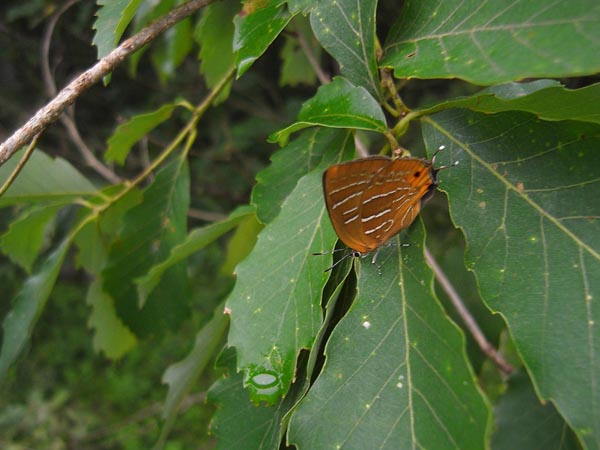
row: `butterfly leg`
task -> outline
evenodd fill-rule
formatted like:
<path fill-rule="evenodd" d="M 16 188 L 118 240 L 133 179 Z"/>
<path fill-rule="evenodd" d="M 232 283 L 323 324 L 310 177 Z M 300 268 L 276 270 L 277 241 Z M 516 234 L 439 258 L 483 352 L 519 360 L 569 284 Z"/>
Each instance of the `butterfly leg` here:
<path fill-rule="evenodd" d="M 377 257 L 379 253 L 380 248 L 378 248 L 374 251 L 371 263 L 374 264 L 376 263 Z"/>
<path fill-rule="evenodd" d="M 377 262 L 377 257 L 379 253 L 380 248 L 378 248 L 374 251 L 373 256 L 371 262 L 372 264 L 376 264 Z M 382 264 L 377 264 L 378 275 L 382 276 Z"/>

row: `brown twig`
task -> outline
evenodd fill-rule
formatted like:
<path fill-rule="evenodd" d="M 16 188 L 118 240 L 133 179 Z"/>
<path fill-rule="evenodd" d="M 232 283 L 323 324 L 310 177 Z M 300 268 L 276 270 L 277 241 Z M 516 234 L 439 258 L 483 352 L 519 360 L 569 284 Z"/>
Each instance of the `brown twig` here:
<path fill-rule="evenodd" d="M 368 150 L 363 143 L 359 138 L 357 134 L 355 132 L 354 137 L 354 141 L 357 154 L 362 158 L 368 157 L 370 155 Z"/>
<path fill-rule="evenodd" d="M 309 62 L 321 84 L 327 84 L 331 81 L 331 77 L 322 70 L 319 63 L 316 59 L 308 43 L 302 33 L 298 31 L 296 35 L 299 45 Z"/>
<path fill-rule="evenodd" d="M 73 118 L 69 115 L 66 115 L 61 117 L 61 121 L 66 129 L 69 136 L 75 145 L 80 151 L 87 165 L 93 169 L 106 180 L 112 183 L 119 183 L 122 179 L 99 161 L 81 136 Z"/>
<path fill-rule="evenodd" d="M 44 32 L 42 41 L 41 52 L 41 67 L 42 75 L 46 90 L 49 96 L 53 97 L 57 94 L 57 90 L 54 78 L 50 69 L 49 60 L 50 45 L 52 36 L 57 23 L 61 16 L 72 6 L 80 0 L 69 0 L 62 5 L 50 18 Z"/>
<path fill-rule="evenodd" d="M 161 18 L 149 25 L 133 36 L 125 41 L 92 67 L 77 77 L 58 93 L 56 97 L 40 110 L 0 146 L 0 166 L 4 164 L 16 151 L 58 119 L 66 108 L 72 104 L 82 93 L 115 69 L 120 63 L 133 53 L 149 43 L 166 30 L 203 7 L 216 0 L 191 0 L 176 8 Z"/>
<path fill-rule="evenodd" d="M 477 323 L 464 304 L 462 300 L 427 247 L 424 250 L 426 260 L 434 272 L 436 278 L 450 299 L 470 332 L 476 341 L 483 353 L 494 362 L 499 369 L 506 375 L 510 375 L 515 370 L 513 366 L 507 362 L 494 346 L 489 342 L 479 327 Z"/>
<path fill-rule="evenodd" d="M 60 119 L 67 132 L 68 136 L 82 155 L 87 165 L 108 181 L 113 183 L 117 183 L 121 181 L 119 177 L 97 159 L 94 153 L 89 147 L 80 134 L 75 122 L 74 112 L 72 107 L 67 107 L 65 115 L 61 116 Z M 61 16 L 72 6 L 81 0 L 69 0 L 60 7 L 51 17 L 45 30 L 42 43 L 41 54 L 41 61 L 42 77 L 49 97 L 54 97 L 57 93 L 56 83 L 50 69 L 49 58 L 51 39 L 57 23 Z"/>

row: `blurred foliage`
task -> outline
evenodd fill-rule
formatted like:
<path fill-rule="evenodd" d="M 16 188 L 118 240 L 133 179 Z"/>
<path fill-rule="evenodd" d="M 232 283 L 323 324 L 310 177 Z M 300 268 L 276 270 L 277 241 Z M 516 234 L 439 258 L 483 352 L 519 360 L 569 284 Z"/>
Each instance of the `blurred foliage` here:
<path fill-rule="evenodd" d="M 168 450 L 217 448 L 216 440 L 208 431 L 210 421 L 222 448 L 256 448 L 254 441 L 278 449 L 283 435 L 304 449 L 312 437 L 324 442 L 351 422 L 338 413 L 349 396 L 340 395 L 334 385 L 352 362 L 389 353 L 366 352 L 354 358 L 333 349 L 371 326 L 363 317 L 353 329 L 352 320 L 372 312 L 366 292 L 376 292 L 387 281 L 390 291 L 399 285 L 389 272 L 407 276 L 411 269 L 386 262 L 388 273 L 376 274 L 370 264 L 357 262 L 357 274 L 342 263 L 327 282 L 322 274 L 329 257 L 304 257 L 303 252 L 322 251 L 334 237 L 328 225 L 312 227 L 311 217 L 323 217 L 320 174 L 327 165 L 353 155 L 350 127 L 369 151 L 385 148 L 384 125 L 375 55 L 384 48 L 388 67 L 416 71 L 397 84 L 409 109 L 433 112 L 453 107 L 443 102 L 470 95 L 462 106 L 489 114 L 484 99 L 495 94 L 454 77 L 490 84 L 549 73 L 568 87 L 592 86 L 598 80 L 583 69 L 553 69 L 552 63 L 526 71 L 530 57 L 517 51 L 513 65 L 500 58 L 496 67 L 455 54 L 448 74 L 434 57 L 406 69 L 413 56 L 409 44 L 414 3 L 393 1 L 345 3 L 349 18 L 364 17 L 359 34 L 338 17 L 337 2 L 244 2 L 244 15 L 237 0 L 225 0 L 189 17 L 130 58 L 100 84 L 85 92 L 69 111 L 85 143 L 120 178 L 131 181 L 151 165 L 186 126 L 193 123 L 193 140 L 176 142 L 168 160 L 129 192 L 127 184 L 109 184 L 85 159 L 60 121 L 48 129 L 38 142 L 39 151 L 28 165 L 38 171 L 19 179 L 25 200 L 7 195 L 0 206 L 0 234 L 4 235 L 0 260 L 0 316 L 9 324 L 14 306 L 31 300 L 18 295 L 37 272 L 52 278 L 44 263 L 60 241 L 72 246 L 54 269 L 60 274 L 50 296 L 31 306 L 41 317 L 31 314 L 32 335 L 14 333 L 25 348 L 0 387 L 0 447 L 8 449 L 149 449 L 159 442 Z M 4 140 L 75 75 L 91 66 L 116 43 L 182 3 L 178 0 L 73 2 L 26 0 L 0 3 L 0 142 Z M 509 383 L 488 360 L 467 332 L 465 359 L 460 335 L 445 317 L 464 327 L 444 292 L 436 285 L 444 312 L 428 292 L 408 309 L 422 306 L 450 352 L 431 347 L 435 369 L 455 371 L 444 386 L 454 383 L 473 423 L 483 424 L 466 438 L 490 440 L 489 402 L 495 404 L 499 424 L 514 431 L 513 408 L 532 408 L 532 428 L 548 418 L 568 436 L 566 449 L 582 446 L 589 429 L 572 430 L 553 404 L 542 407 L 524 369 Z M 505 322 L 483 303 L 479 284 L 463 262 L 472 244 L 454 224 L 457 207 L 449 208 L 450 193 L 438 193 L 423 211 L 427 244 L 489 340 L 511 356 L 511 363 L 521 367 L 518 341 L 509 340 Z M 129 267 L 138 278 L 170 256 L 183 282 L 176 286 L 190 296 L 182 300 L 162 284 L 152 285 L 157 301 L 144 311 L 145 331 L 134 338 L 131 351 L 112 361 L 93 344 L 99 321 L 89 319 L 99 306 L 86 303 L 90 285 L 113 286 L 114 299 L 127 290 L 128 311 L 104 298 L 112 322 L 136 332 L 131 312 L 147 300 L 135 280 L 118 278 Z M 217 368 L 213 367 L 226 336 L 215 334 L 216 349 L 204 349 L 193 339 L 220 317 L 224 300 L 243 316 L 233 314 L 229 344 L 238 347 L 222 353 Z M 399 142 L 418 157 L 432 152 L 423 138 L 436 139 L 426 115 L 424 121 L 414 120 Z M 173 377 L 166 388 L 165 369 L 195 353 L 211 362 L 194 368 L 200 374 L 191 388 Z M 429 271 L 419 255 L 425 234 L 417 225 L 406 238 L 411 245 L 406 253 L 426 287 Z M 198 113 L 198 105 L 232 68 L 244 76 L 228 81 L 208 112 Z M 54 204 L 39 213 L 34 204 L 45 191 L 32 191 L 45 175 L 53 179 Z M 312 412 L 320 389 L 338 394 L 327 421 Z M 266 375 L 285 380 L 264 395 L 241 388 Z M 176 252 L 188 237 L 201 236 L 197 250 L 177 267 Z M 20 235 L 5 232 L 26 220 L 36 237 L 19 249 Z M 304 134 L 293 134 L 289 145 L 279 150 L 267 140 L 285 142 L 289 132 L 317 124 L 330 128 L 311 128 Z M 328 75 L 344 75 L 320 89 L 313 61 Z M 176 402 L 186 390 L 178 416 L 163 410 L 165 399 Z M 305 278 L 304 266 L 293 273 L 301 259 L 326 287 Z M 181 312 L 170 329 L 157 324 L 176 309 Z M 239 411 L 246 416 L 244 446 L 239 447 Z M 50 46 L 47 61 L 52 80 L 43 78 L 44 44 Z M 442 423 L 463 430 L 467 414 Z M 517 433 L 506 433 L 502 445 L 523 441 Z M 293 341 L 291 354 L 279 355 L 286 336 Z M 379 388 L 374 378 L 384 372 L 373 369 L 367 387 Z M 69 204 L 74 186 L 85 201 Z M 280 267 L 291 267 L 292 275 L 278 279 Z M 484 43 L 495 51 L 506 50 L 495 40 Z M 287 298 L 302 299 L 291 314 Z M 338 357 L 340 376 L 328 376 Z M 441 2 L 430 0 L 422 8 L 445 7 Z M 249 204 L 253 207 L 236 217 L 236 207 Z M 345 413 L 363 415 L 363 403 Z M 489 398 L 483 401 L 473 373 Z M 590 44 L 575 59 L 585 61 Z M 266 358 L 258 343 L 273 350 Z M 293 13 L 302 9 L 312 12 L 311 17 Z M 398 293 L 388 310 L 401 304 Z M 584 0 L 572 7 L 586 12 Z M 395 318 L 383 307 L 383 320 Z M 78 220 L 88 220 L 84 229 L 77 228 Z M 349 350 L 361 350 L 366 338 Z M 46 32 L 56 18 L 49 42 Z M 272 365 L 260 373 L 262 360 Z M 283 299 L 269 294 L 291 292 Z M 408 381 L 398 377 L 397 389 Z M 135 263 L 147 265 L 136 273 Z"/>
<path fill-rule="evenodd" d="M 225 258 L 225 239 L 190 257 L 189 272 L 193 294 L 191 300 L 192 314 L 177 333 L 170 334 L 163 339 L 140 342 L 125 358 L 112 362 L 93 351 L 91 331 L 87 325 L 90 308 L 85 302 L 88 277 L 71 262 L 65 265 L 30 345 L 19 360 L 19 367 L 0 388 L 0 447 L 12 450 L 34 448 L 61 449 L 148 449 L 156 442 L 161 426 L 160 416 L 166 389 L 160 380 L 166 366 L 184 357 L 189 350 L 195 333 L 230 289 L 233 281 L 229 275 L 215 275 L 215 269 Z M 192 207 L 225 215 L 236 205 L 247 203 L 255 173 L 266 164 L 270 150 L 265 137 L 287 116 L 291 118 L 298 103 L 265 97 L 266 90 L 276 88 L 272 81 L 257 73 L 253 79 L 236 85 L 232 102 L 212 111 L 195 147 L 191 151 Z M 50 96 L 40 77 L 41 68 L 40 49 L 48 22 L 54 13 L 64 2 L 32 0 L 0 3 L 0 141 L 4 139 Z M 193 55 L 189 55 L 178 70 L 176 79 L 162 81 L 146 57 L 140 62 L 135 78 L 130 78 L 123 66 L 114 73 L 109 87 L 95 86 L 78 100 L 75 115 L 79 131 L 92 149 L 99 151 L 122 119 L 177 96 L 199 101 L 206 92 Z M 93 2 L 77 2 L 59 18 L 51 40 L 49 61 L 56 85 L 60 88 L 72 77 L 95 62 L 96 50 L 92 46 L 94 13 L 97 8 Z M 212 438 L 205 437 L 212 410 L 204 404 L 204 393 L 200 391 L 185 402 L 165 449 L 213 448 Z M 1 316 L 6 316 L 16 293 L 26 274 L 0 254 Z M 43 135 L 39 145 L 75 163 L 87 176 L 96 176 L 84 165 L 59 124 Z M 163 146 L 180 124 L 176 120 L 154 132 L 145 143 L 150 153 Z M 137 173 L 144 163 L 139 152 L 129 158 L 123 176 Z M 20 210 L 0 209 L 0 229 L 4 231 Z M 211 369 L 197 382 L 206 388 L 216 376 Z M 273 51 L 271 62 L 278 65 L 277 53 Z M 263 89 L 252 88 L 261 81 Z"/>

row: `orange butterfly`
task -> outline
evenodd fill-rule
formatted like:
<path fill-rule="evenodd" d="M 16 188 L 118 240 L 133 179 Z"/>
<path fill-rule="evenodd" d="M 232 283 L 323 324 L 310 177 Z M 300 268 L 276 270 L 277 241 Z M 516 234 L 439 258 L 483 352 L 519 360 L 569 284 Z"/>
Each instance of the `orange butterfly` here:
<path fill-rule="evenodd" d="M 438 184 L 437 176 L 439 171 L 447 167 L 433 168 L 435 154 L 431 161 L 415 157 L 393 158 L 382 156 L 373 156 L 331 166 L 323 174 L 323 186 L 327 210 L 335 231 L 342 242 L 352 250 L 354 255 L 358 256 L 378 249 L 398 233 L 409 226 L 418 215 L 424 202 L 433 195 Z"/>

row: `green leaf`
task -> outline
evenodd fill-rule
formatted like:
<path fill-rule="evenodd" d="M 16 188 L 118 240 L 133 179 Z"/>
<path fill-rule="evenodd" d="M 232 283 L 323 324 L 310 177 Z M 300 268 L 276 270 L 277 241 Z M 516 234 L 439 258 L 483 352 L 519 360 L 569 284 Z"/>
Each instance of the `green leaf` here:
<path fill-rule="evenodd" d="M 297 14 L 295 13 L 301 12 L 305 15 L 315 8 L 315 0 L 287 0 L 287 4 L 289 9 L 292 14 Z"/>
<path fill-rule="evenodd" d="M 104 156 L 106 162 L 117 162 L 121 167 L 124 163 L 133 145 L 155 128 L 163 122 L 170 118 L 176 107 L 185 105 L 181 103 L 176 103 L 166 104 L 153 111 L 136 115 L 124 123 L 118 126 L 112 135 L 108 140 L 108 148 Z"/>
<path fill-rule="evenodd" d="M 334 325 L 354 298 L 356 286 L 356 281 L 353 270 L 354 265 L 353 258 L 341 256 L 335 263 L 335 267 L 331 271 L 331 275 L 326 284 L 323 290 L 322 300 L 321 304 L 324 305 L 325 315 L 310 353 L 306 370 L 307 374 L 306 379 L 311 383 L 321 369 L 323 357 L 323 349 Z M 343 244 L 338 242 L 336 249 L 341 249 Z M 339 305 L 344 302 L 345 304 Z"/>
<path fill-rule="evenodd" d="M 32 154 L 19 175 L 0 199 L 0 208 L 7 205 L 34 202 L 67 202 L 77 197 L 91 195 L 97 193 L 95 186 L 67 161 L 61 158 L 52 158 L 37 148 Z M 23 150 L 19 150 L 13 157 L 0 167 L 0 186 L 6 181 L 17 165 L 23 154 Z"/>
<path fill-rule="evenodd" d="M 4 254 L 10 257 L 15 263 L 21 265 L 29 274 L 47 236 L 49 226 L 60 208 L 65 205 L 57 204 L 34 206 L 28 209 L 18 218 L 12 222 L 7 232 L 0 236 L 0 246 Z"/>
<path fill-rule="evenodd" d="M 218 359 L 218 366 L 224 365 L 229 369 L 224 378 L 216 382 L 208 392 L 208 401 L 217 404 L 217 411 L 211 425 L 211 432 L 218 438 L 220 448 L 238 450 L 240 442 L 244 442 L 244 448 L 254 448 L 278 450 L 286 432 L 290 414 L 309 387 L 311 378 L 316 364 L 321 355 L 320 342 L 328 335 L 330 322 L 334 315 L 336 299 L 350 270 L 351 265 L 348 259 L 337 267 L 345 269 L 334 271 L 324 290 L 324 298 L 328 299 L 326 318 L 321 327 L 316 338 L 315 351 L 311 351 L 309 358 L 304 352 L 299 359 L 295 375 L 295 379 L 287 395 L 274 406 L 254 405 L 251 401 L 249 391 L 243 387 L 243 377 L 241 373 L 236 373 L 235 356 L 234 348 L 226 348 Z M 238 420 L 243 415 L 244 421 Z"/>
<path fill-rule="evenodd" d="M 76 235 L 74 242 L 78 249 L 77 264 L 95 277 L 88 287 L 86 303 L 92 308 L 88 319 L 88 325 L 93 331 L 92 345 L 95 351 L 104 353 L 107 358 L 115 360 L 121 357 L 135 346 L 137 342 L 136 336 L 128 329 L 117 315 L 113 299 L 102 290 L 101 270 L 105 267 L 110 244 L 116 238 L 121 227 L 123 217 L 129 210 L 142 201 L 142 194 L 136 189 L 131 190 L 117 201 L 112 203 L 111 197 L 120 193 L 124 186 L 110 186 L 103 191 L 103 195 L 93 200 L 94 206 L 102 206 L 104 202 L 110 202 L 111 206 L 93 220 L 89 221 Z M 81 215 L 80 219 L 85 220 L 84 214 L 95 214 L 90 210 L 84 210 Z"/>
<path fill-rule="evenodd" d="M 597 200 L 600 196 L 600 179 L 597 169 L 600 165 L 600 129 L 598 125 L 575 121 L 544 122 L 527 113 L 511 112 L 487 115 L 460 109 L 437 114 L 423 121 L 423 131 L 428 151 L 446 146 L 438 156 L 441 164 L 459 161 L 459 165 L 441 173 L 441 187 L 448 191 L 452 220 L 463 230 L 467 243 L 466 266 L 476 274 L 481 295 L 491 309 L 502 314 L 510 329 L 512 337 L 541 397 L 554 400 L 559 411 L 589 448 L 600 448 L 600 409 L 597 405 L 596 387 L 599 381 L 600 365 L 593 352 L 600 344 L 600 309 L 593 306 L 594 299 L 600 298 L 600 219 Z"/>
<path fill-rule="evenodd" d="M 282 63 L 279 81 L 279 86 L 285 86 L 296 87 L 301 84 L 309 85 L 314 85 L 317 80 L 316 74 L 311 67 L 306 55 L 298 43 L 297 38 L 290 36 L 286 36 L 285 43 L 281 50 L 280 55 Z"/>
<path fill-rule="evenodd" d="M 241 373 L 237 373 L 235 367 L 235 351 L 228 347 L 219 358 L 220 365 L 228 366 L 228 374 L 213 385 L 209 390 L 207 399 L 209 403 L 217 404 L 217 409 L 210 427 L 211 433 L 218 437 L 220 450 L 258 449 L 265 450 L 269 449 L 276 450 L 280 449 L 280 430 L 279 426 L 281 418 L 288 410 L 283 406 L 284 401 L 280 401 L 277 405 L 259 405 L 252 403 L 248 390 L 243 388 L 243 377 Z M 245 420 L 240 420 L 241 416 Z"/>
<path fill-rule="evenodd" d="M 338 148 L 331 148 L 324 156 L 320 165 L 301 179 L 294 190 L 285 201 L 277 218 L 266 226 L 260 235 L 253 251 L 237 268 L 237 282 L 227 301 L 227 308 L 231 315 L 231 324 L 228 344 L 237 348 L 238 367 L 244 370 L 244 379 L 254 401 L 275 402 L 287 391 L 293 378 L 296 357 L 302 348 L 310 348 L 321 323 L 320 297 L 316 292 L 319 286 L 323 286 L 328 276 L 324 271 L 331 263 L 331 257 L 315 256 L 310 254 L 332 247 L 335 240 L 335 235 L 325 211 L 321 186 L 322 171 L 331 164 L 346 158 L 353 150 L 353 142 L 348 133 L 348 139 Z"/>
<path fill-rule="evenodd" d="M 381 95 L 376 57 L 376 47 L 375 16 L 377 0 L 320 0 L 311 14 L 311 25 L 318 40 L 339 64 L 342 75 L 355 85 L 363 87 L 373 96 L 380 99 Z"/>
<path fill-rule="evenodd" d="M 152 51 L 151 60 L 162 83 L 171 78 L 176 74 L 176 70 L 191 51 L 193 39 L 192 23 L 189 17 L 182 20 L 167 30 L 161 37 L 160 45 Z"/>
<path fill-rule="evenodd" d="M 227 248 L 225 260 L 220 268 L 220 272 L 225 275 L 229 276 L 233 275 L 238 264 L 248 256 L 254 247 L 257 239 L 258 235 L 264 226 L 257 218 L 255 213 L 243 219 L 237 227 L 233 235 L 227 244 Z"/>
<path fill-rule="evenodd" d="M 216 350 L 221 345 L 227 329 L 228 321 L 227 316 L 223 314 L 223 305 L 221 304 L 217 309 L 211 320 L 197 333 L 193 348 L 189 354 L 182 360 L 170 365 L 166 370 L 162 378 L 162 383 L 170 385 L 163 409 L 162 416 L 165 422 L 161 431 L 159 442 L 164 442 L 177 416 L 177 408 L 180 403 L 214 356 Z"/>
<path fill-rule="evenodd" d="M 256 178 L 257 182 L 252 192 L 252 204 L 256 205 L 258 218 L 264 223 L 269 223 L 278 215 L 283 202 L 294 188 L 300 178 L 312 170 L 320 163 L 324 153 L 329 148 L 339 148 L 348 138 L 348 130 L 316 127 L 304 132 L 297 138 L 283 148 L 274 153 L 271 159 L 271 164 L 257 174 Z"/>
<path fill-rule="evenodd" d="M 5 377 L 8 369 L 15 361 L 22 351 L 29 340 L 36 324 L 45 306 L 47 300 L 55 283 L 63 261 L 70 244 L 70 238 L 67 238 L 50 254 L 35 274 L 27 279 L 14 301 L 12 309 L 5 318 L 3 324 L 4 331 L 0 356 L 0 383 Z"/>
<path fill-rule="evenodd" d="M 302 39 L 315 60 L 319 62 L 321 58 L 321 47 L 316 40 L 311 30 L 309 21 L 301 16 L 296 16 L 292 22 L 294 34 L 287 34 L 285 37 L 285 43 L 281 49 L 280 56 L 282 63 L 279 81 L 280 86 L 288 85 L 293 87 L 301 84 L 314 85 L 317 80 L 316 73 L 300 43 L 300 39 Z"/>
<path fill-rule="evenodd" d="M 464 241 L 461 234 L 457 229 L 453 232 L 449 231 L 450 222 L 447 216 L 440 220 L 441 213 L 446 216 L 447 202 L 444 195 L 436 194 L 432 200 L 432 204 L 427 206 L 422 213 L 428 231 L 427 246 L 431 254 L 452 284 L 467 310 L 480 328 L 488 341 L 496 345 L 499 352 L 509 364 L 522 365 L 517 356 L 516 361 L 511 360 L 508 354 L 510 347 L 501 345 L 502 338 L 506 333 L 506 325 L 500 316 L 492 314 L 488 307 L 482 302 L 474 275 L 465 268 L 464 261 Z M 498 392 L 505 388 L 504 375 L 492 361 L 482 352 L 476 336 L 465 329 L 467 355 L 479 379 L 479 384 L 492 404 Z M 463 318 L 436 278 L 435 291 L 437 296 L 451 320 L 460 325 L 464 324 Z M 445 221 L 444 228 L 435 228 L 441 220 Z"/>
<path fill-rule="evenodd" d="M 145 26 L 163 16 L 173 9 L 175 5 L 174 0 L 159 0 L 161 1 L 143 2 L 139 5 L 133 21 L 133 29 L 132 33 L 137 33 Z M 146 45 L 137 51 L 129 58 L 128 71 L 131 77 L 135 79 L 138 64 L 141 58 L 147 50 L 153 51 L 157 49 L 157 45 L 150 46 Z M 160 37 L 156 40 L 160 41 Z"/>
<path fill-rule="evenodd" d="M 421 448 L 446 450 L 450 448 L 471 449 L 485 448 L 489 411 L 479 389 L 464 352 L 464 337 L 444 313 L 432 293 L 433 274 L 424 261 L 423 252 L 424 230 L 419 220 L 409 231 L 410 247 L 386 246 L 378 254 L 379 270 L 369 257 L 358 262 L 358 284 L 356 297 L 350 309 L 331 334 L 325 350 L 326 360 L 323 370 L 292 416 L 288 438 L 299 450 L 316 448 L 395 449 Z"/>
<path fill-rule="evenodd" d="M 594 0 L 559 1 L 550 3 L 542 0 L 519 1 L 511 3 L 450 0 L 407 1 L 386 41 L 383 58 L 379 65 L 393 68 L 398 78 L 460 78 L 478 84 L 487 85 L 517 80 L 529 77 L 559 77 L 592 74 L 600 70 L 600 3 Z"/>
<path fill-rule="evenodd" d="M 254 215 L 254 208 L 249 206 L 245 206 L 237 209 L 225 220 L 192 230 L 182 242 L 172 247 L 170 253 L 167 258 L 154 265 L 141 277 L 136 279 L 137 288 L 142 304 L 146 301 L 148 297 L 159 283 L 162 277 L 167 270 L 177 264 L 186 260 L 188 256 L 200 250 L 210 244 L 235 227 L 243 220 L 249 216 Z"/>
<path fill-rule="evenodd" d="M 530 112 L 545 120 L 575 120 L 596 123 L 600 123 L 600 84 L 595 84 L 578 89 L 567 89 L 558 82 L 553 80 L 537 80 L 532 82 L 522 83 L 512 83 L 490 87 L 473 96 L 450 100 L 420 111 L 421 114 L 429 114 L 451 108 L 467 108 L 477 111 L 488 113 L 492 113 L 515 110 Z"/>
<path fill-rule="evenodd" d="M 235 31 L 233 42 L 233 47 L 236 54 L 236 65 L 238 69 L 237 78 L 241 77 L 265 51 L 286 26 L 293 16 L 288 11 L 286 5 L 279 0 L 267 0 L 267 4 L 263 6 L 264 2 L 255 0 L 244 3 L 244 11 L 234 18 Z"/>
<path fill-rule="evenodd" d="M 96 32 L 92 43 L 98 48 L 98 60 L 109 54 L 116 46 L 143 0 L 98 0 L 97 2 L 100 7 L 97 13 L 97 18 L 93 26 Z"/>
<path fill-rule="evenodd" d="M 233 49 L 233 37 L 234 31 L 233 18 L 239 10 L 239 0 L 226 0 L 208 5 L 202 12 L 202 16 L 196 27 L 194 38 L 200 47 L 200 51 L 198 56 L 201 63 L 200 69 L 205 78 L 208 88 L 214 88 L 230 70 L 234 64 L 235 56 Z M 227 99 L 231 86 L 231 81 L 219 95 L 214 103 L 219 103 Z"/>
<path fill-rule="evenodd" d="M 282 145 L 286 145 L 290 134 L 304 128 L 316 125 L 335 128 L 346 128 L 368 130 L 383 133 L 386 129 L 385 117 L 378 103 L 364 88 L 355 86 L 342 77 L 335 77 L 331 83 L 321 86 L 314 97 L 305 102 L 298 116 L 298 121 L 294 124 L 272 134 L 269 138 L 269 142 L 278 142 Z"/>
<path fill-rule="evenodd" d="M 164 35 L 168 45 L 166 54 L 167 54 L 169 62 L 170 76 L 174 75 L 176 70 L 182 63 L 193 47 L 193 32 L 192 21 L 190 17 L 182 20 L 173 27 L 166 31 Z"/>
<path fill-rule="evenodd" d="M 244 442 L 245 448 L 254 448 L 278 450 L 287 430 L 290 414 L 309 387 L 314 368 L 321 356 L 320 342 L 328 335 L 331 321 L 334 316 L 336 300 L 349 273 L 351 265 L 348 259 L 338 266 L 341 270 L 334 271 L 325 288 L 323 297 L 327 300 L 327 313 L 316 338 L 314 349 L 306 359 L 306 352 L 300 356 L 297 366 L 293 383 L 286 396 L 275 405 L 265 407 L 252 404 L 249 392 L 243 385 L 244 381 L 241 373 L 236 373 L 235 354 L 232 348 L 226 349 L 219 358 L 219 365 L 226 365 L 230 372 L 212 386 L 208 394 L 208 401 L 217 404 L 218 409 L 210 429 L 217 437 L 222 448 L 239 449 L 239 442 Z M 238 420 L 241 410 L 245 411 L 243 422 Z"/>
<path fill-rule="evenodd" d="M 154 181 L 144 192 L 143 201 L 128 212 L 124 219 L 124 225 L 119 237 L 111 246 L 107 263 L 102 273 L 104 284 L 103 288 L 114 300 L 117 312 L 126 325 L 139 336 L 160 333 L 178 326 L 188 313 L 188 283 L 185 264 L 178 264 L 171 267 L 163 274 L 161 281 L 142 306 L 138 300 L 134 279 L 144 275 L 152 266 L 168 257 L 171 249 L 185 239 L 186 231 L 187 212 L 189 204 L 189 175 L 185 161 L 176 158 L 158 172 Z"/>
<path fill-rule="evenodd" d="M 94 350 L 98 353 L 103 352 L 107 358 L 115 360 L 123 356 L 136 345 L 137 341 L 135 336 L 123 323 L 117 315 L 115 309 L 113 299 L 102 290 L 102 283 L 98 278 L 89 285 L 86 302 L 92 309 L 88 321 L 88 326 L 94 330 L 94 333 L 92 341 Z"/>
<path fill-rule="evenodd" d="M 492 449 L 497 450 L 512 450 L 517 449 L 540 450 L 556 449 L 565 450 L 580 450 L 576 437 L 553 406 L 549 403 L 542 405 L 536 395 L 532 386 L 525 372 L 518 372 L 511 377 L 508 390 L 495 407 L 496 427 L 492 442 Z"/>
<path fill-rule="evenodd" d="M 104 206 L 104 201 L 112 204 L 101 215 L 90 221 L 80 229 L 75 238 L 74 242 L 78 250 L 76 257 L 77 265 L 93 275 L 99 275 L 106 263 L 110 243 L 116 238 L 122 225 L 123 215 L 133 207 L 142 201 L 142 193 L 136 189 L 132 189 L 117 201 L 113 202 L 111 197 L 120 193 L 124 186 L 114 185 L 103 190 L 102 196 L 92 199 L 90 203 L 99 207 Z M 81 213 L 80 219 L 85 221 L 84 214 L 94 214 L 94 211 L 86 210 Z"/>

